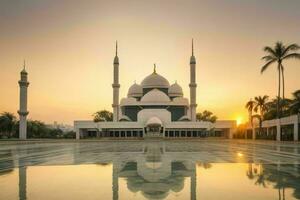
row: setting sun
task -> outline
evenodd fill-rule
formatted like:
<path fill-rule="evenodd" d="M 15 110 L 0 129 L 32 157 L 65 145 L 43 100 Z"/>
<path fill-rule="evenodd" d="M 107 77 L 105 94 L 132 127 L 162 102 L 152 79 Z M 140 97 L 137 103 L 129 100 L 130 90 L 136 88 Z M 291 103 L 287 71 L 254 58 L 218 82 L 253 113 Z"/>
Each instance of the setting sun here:
<path fill-rule="evenodd" d="M 243 117 L 240 116 L 236 118 L 237 125 L 239 125 L 243 123 Z"/>

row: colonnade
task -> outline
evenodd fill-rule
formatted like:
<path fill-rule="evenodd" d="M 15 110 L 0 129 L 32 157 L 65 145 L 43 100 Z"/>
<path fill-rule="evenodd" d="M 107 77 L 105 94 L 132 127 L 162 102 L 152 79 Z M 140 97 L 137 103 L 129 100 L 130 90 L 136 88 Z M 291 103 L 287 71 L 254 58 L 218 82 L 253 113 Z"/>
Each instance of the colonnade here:
<path fill-rule="evenodd" d="M 171 130 L 166 130 L 165 133 L 165 137 L 206 137 L 208 134 L 206 130 L 182 130 L 178 129 L 180 130 L 173 129 L 175 130 L 169 129 Z"/>

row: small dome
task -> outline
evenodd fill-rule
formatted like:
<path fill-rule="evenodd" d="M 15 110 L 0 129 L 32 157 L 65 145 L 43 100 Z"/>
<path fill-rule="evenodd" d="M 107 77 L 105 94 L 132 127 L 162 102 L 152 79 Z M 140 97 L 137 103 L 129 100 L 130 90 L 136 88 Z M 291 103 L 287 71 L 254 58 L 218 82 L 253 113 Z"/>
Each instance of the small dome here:
<path fill-rule="evenodd" d="M 170 86 L 168 90 L 168 93 L 170 97 L 182 97 L 183 95 L 183 91 L 181 86 L 176 83 L 178 82 L 176 82 Z"/>
<path fill-rule="evenodd" d="M 152 103 L 166 103 L 170 102 L 170 98 L 163 92 L 157 89 L 154 89 L 152 90 L 147 93 L 142 97 L 141 102 Z"/>
<path fill-rule="evenodd" d="M 141 82 L 141 86 L 144 88 L 169 88 L 170 85 L 167 79 L 166 79 L 162 76 L 158 74 L 155 72 L 152 73 L 152 74 L 148 76 Z"/>
<path fill-rule="evenodd" d="M 129 88 L 127 96 L 130 97 L 141 97 L 143 94 L 143 90 L 141 86 L 141 85 L 135 83 Z"/>
<path fill-rule="evenodd" d="M 114 62 L 112 63 L 116 64 L 119 64 L 119 59 L 117 55 L 114 57 Z"/>
<path fill-rule="evenodd" d="M 175 97 L 174 99 L 173 97 L 172 104 L 175 105 L 183 105 L 188 106 L 189 104 L 189 102 L 187 98 L 181 97 Z"/>
<path fill-rule="evenodd" d="M 186 115 L 185 115 L 181 117 L 178 121 L 191 121 L 189 117 Z"/>
<path fill-rule="evenodd" d="M 121 107 L 122 106 L 129 105 L 136 105 L 137 104 L 137 100 L 136 99 L 132 97 L 127 97 L 129 98 L 122 98 L 120 102 Z"/>
<path fill-rule="evenodd" d="M 152 117 L 149 119 L 148 120 L 146 123 L 146 126 L 157 125 L 161 126 L 162 125 L 162 121 L 157 117 Z"/>
<path fill-rule="evenodd" d="M 190 59 L 190 64 L 196 64 L 196 59 L 194 55 L 192 55 Z"/>
<path fill-rule="evenodd" d="M 27 75 L 27 70 L 26 72 L 25 66 L 21 72 L 21 74 L 23 74 Z"/>
<path fill-rule="evenodd" d="M 132 121 L 128 116 L 124 115 L 122 115 L 119 120 L 120 121 Z"/>

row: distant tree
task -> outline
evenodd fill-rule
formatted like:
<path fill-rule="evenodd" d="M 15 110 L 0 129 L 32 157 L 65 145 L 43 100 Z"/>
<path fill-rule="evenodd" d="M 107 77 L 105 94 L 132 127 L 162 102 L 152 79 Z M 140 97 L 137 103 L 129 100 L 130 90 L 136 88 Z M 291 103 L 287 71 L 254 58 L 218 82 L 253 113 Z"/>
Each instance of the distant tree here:
<path fill-rule="evenodd" d="M 264 120 L 269 120 L 277 118 L 277 99 L 274 99 L 266 103 L 267 110 L 264 114 Z"/>
<path fill-rule="evenodd" d="M 213 113 L 209 111 L 205 110 L 201 113 L 202 112 L 200 112 L 196 114 L 196 117 L 197 121 L 208 121 L 213 123 L 216 122 L 217 118 L 217 116 L 213 115 Z"/>
<path fill-rule="evenodd" d="M 283 91 L 283 99 L 285 99 L 285 95 L 284 74 L 284 70 L 283 61 L 293 58 L 296 59 L 300 59 L 300 54 L 296 52 L 300 49 L 300 46 L 296 44 L 291 44 L 287 46 L 286 46 L 281 42 L 276 42 L 274 47 L 273 48 L 268 46 L 264 47 L 264 51 L 268 54 L 262 58 L 266 63 L 262 66 L 261 71 L 262 74 L 271 64 L 276 63 L 277 63 L 278 77 L 278 82 L 277 111 L 277 118 L 281 117 L 280 116 L 280 107 L 279 103 L 281 95 L 280 92 L 281 81 L 281 77 L 282 77 Z"/>
<path fill-rule="evenodd" d="M 63 132 L 61 129 L 57 128 L 53 129 L 50 129 L 47 136 L 50 138 L 62 138 L 64 133 Z"/>
<path fill-rule="evenodd" d="M 54 129 L 49 127 L 43 122 L 36 120 L 28 120 L 27 123 L 27 137 L 30 138 L 75 138 L 75 133 L 74 131 L 70 131 L 66 133 L 65 133 L 60 129 Z M 4 136 L 5 137 L 18 137 L 19 135 L 19 123 L 13 113 L 5 112 L 0 115 L 0 138 Z"/>
<path fill-rule="evenodd" d="M 267 106 L 268 100 L 269 97 L 266 95 L 262 96 L 258 96 L 253 99 L 255 99 L 254 106 L 254 110 L 256 113 L 258 110 L 261 117 L 262 121 L 264 119 L 264 115 L 267 110 Z"/>
<path fill-rule="evenodd" d="M 0 116 L 0 131 L 1 135 L 8 137 L 10 137 L 14 134 L 15 130 L 15 129 L 17 122 L 15 115 L 12 113 L 7 112 L 3 112 Z"/>
<path fill-rule="evenodd" d="M 300 90 L 296 90 L 296 91 L 292 93 L 293 97 L 293 99 L 291 101 L 290 108 L 291 114 L 296 114 L 300 113 Z"/>
<path fill-rule="evenodd" d="M 63 138 L 70 139 L 74 139 L 76 136 L 76 132 L 72 131 L 67 131 L 69 132 L 65 132 L 63 135 Z"/>
<path fill-rule="evenodd" d="M 93 118 L 94 122 L 109 121 L 113 121 L 113 113 L 109 111 L 105 110 L 100 110 L 102 111 L 97 111 L 97 112 L 93 114 L 94 120 Z"/>
<path fill-rule="evenodd" d="M 46 124 L 40 121 L 36 120 L 28 120 L 27 125 L 27 134 L 28 138 L 50 138 L 50 133 L 51 129 L 46 126 Z"/>
<path fill-rule="evenodd" d="M 266 95 L 262 96 L 258 96 L 253 99 L 255 99 L 254 106 L 255 104 L 254 108 L 254 112 L 255 110 L 256 114 L 259 110 L 259 115 L 257 115 L 253 116 L 253 117 L 258 119 L 259 121 L 259 131 L 262 132 L 262 122 L 264 119 L 264 115 L 267 110 L 267 106 L 268 100 L 269 97 Z"/>
<path fill-rule="evenodd" d="M 253 121 L 252 118 L 253 112 L 255 105 L 255 100 L 254 102 L 251 98 L 246 104 L 245 107 L 248 111 L 250 123 L 251 123 L 251 127 L 253 125 Z"/>

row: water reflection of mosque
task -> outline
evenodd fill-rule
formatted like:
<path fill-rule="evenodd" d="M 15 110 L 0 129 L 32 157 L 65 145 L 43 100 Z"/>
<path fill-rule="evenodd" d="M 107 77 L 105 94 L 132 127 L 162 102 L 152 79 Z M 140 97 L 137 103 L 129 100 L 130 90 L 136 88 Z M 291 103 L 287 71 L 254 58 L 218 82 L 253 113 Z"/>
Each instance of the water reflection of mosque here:
<path fill-rule="evenodd" d="M 127 183 L 127 188 L 132 192 L 140 192 L 147 199 L 165 199 L 171 191 L 178 192 L 184 188 L 184 184 L 185 178 L 189 178 L 191 182 L 190 185 L 190 198 L 194 200 L 196 199 L 196 165 L 194 160 L 184 156 L 186 152 L 182 152 L 181 155 L 174 152 L 170 154 L 166 153 L 166 149 L 163 143 L 157 142 L 149 144 L 142 145 L 125 146 L 113 145 L 108 148 L 97 150 L 97 156 L 93 157 L 94 152 L 88 151 L 79 145 L 75 147 L 72 161 L 70 160 L 64 163 L 58 163 L 64 165 L 73 165 L 91 163 L 91 159 L 98 164 L 105 164 L 112 163 L 113 167 L 112 180 L 112 199 L 116 200 L 119 199 L 119 179 L 124 178 Z M 5 162 L 0 162 L 0 167 L 1 171 L 0 176 L 12 172 L 16 166 L 19 170 L 19 200 L 27 200 L 27 167 L 38 165 L 44 166 L 49 165 L 58 165 L 50 160 L 39 157 L 37 160 L 33 159 L 29 159 L 22 156 L 31 151 L 31 149 L 22 149 L 21 152 L 10 151 L 5 154 L 0 155 L 10 159 Z"/>
<path fill-rule="evenodd" d="M 190 199 L 196 200 L 196 167 L 199 166 L 206 168 L 213 166 L 206 162 L 200 163 L 199 151 L 204 150 L 200 146 L 194 147 L 193 145 L 187 146 L 180 146 L 180 149 L 175 143 L 166 146 L 164 142 L 150 142 L 148 143 L 136 144 L 134 143 L 129 146 L 125 146 L 117 144 L 113 144 L 104 148 L 98 146 L 92 151 L 86 149 L 87 146 L 75 145 L 70 153 L 72 159 L 68 159 L 61 163 L 53 160 L 40 157 L 32 159 L 21 156 L 31 151 L 31 149 L 22 149 L 19 153 L 15 150 L 11 150 L 4 154 L 0 155 L 0 158 L 5 157 L 5 162 L 0 160 L 1 175 L 12 172 L 15 166 L 19 168 L 19 200 L 26 200 L 27 194 L 27 166 L 42 165 L 73 165 L 91 163 L 91 161 L 98 164 L 113 163 L 112 186 L 112 198 L 115 200 L 119 199 L 119 179 L 122 178 L 126 180 L 128 190 L 132 192 L 140 192 L 146 199 L 164 199 L 172 192 L 178 192 L 184 189 L 184 180 L 190 180 Z M 249 168 L 246 174 L 249 179 L 253 179 L 255 184 L 263 186 L 266 183 L 272 183 L 279 193 L 279 199 L 284 199 L 284 190 L 287 188 L 293 188 L 293 195 L 296 199 L 300 199 L 300 171 L 298 163 L 293 165 L 286 165 L 279 162 L 275 164 L 260 164 L 250 163 Z"/>
<path fill-rule="evenodd" d="M 196 199 L 196 166 L 194 161 L 186 158 L 182 155 L 178 155 L 175 157 L 168 155 L 164 146 L 160 144 L 154 143 L 156 144 L 146 145 L 140 155 L 136 155 L 132 161 L 133 157 L 129 157 L 129 159 L 122 160 L 114 162 L 113 166 L 113 199 L 118 199 L 118 178 L 126 178 L 128 189 L 133 192 L 138 192 L 139 190 L 146 199 L 165 199 L 168 195 L 170 191 L 179 192 L 184 188 L 184 181 L 185 177 L 190 177 L 190 195 L 191 199 Z"/>

